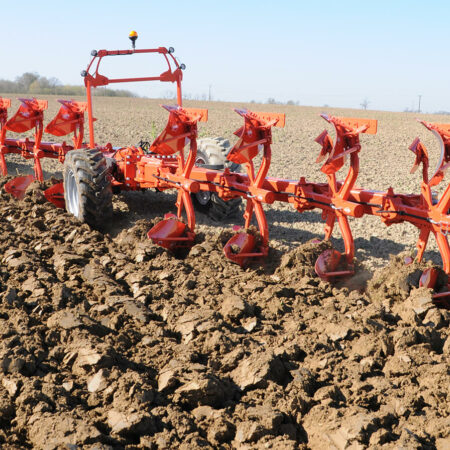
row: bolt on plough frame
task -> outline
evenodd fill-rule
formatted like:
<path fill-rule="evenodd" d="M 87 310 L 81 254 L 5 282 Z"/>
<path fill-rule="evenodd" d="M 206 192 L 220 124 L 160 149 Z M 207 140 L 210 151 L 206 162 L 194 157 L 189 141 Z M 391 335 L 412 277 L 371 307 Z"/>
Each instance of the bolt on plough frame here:
<path fill-rule="evenodd" d="M 92 60 L 83 74 L 87 93 L 87 102 L 60 100 L 61 107 L 57 115 L 45 128 L 46 133 L 63 136 L 73 133 L 73 145 L 42 142 L 43 129 L 43 112 L 47 107 L 46 100 L 22 99 L 20 109 L 8 121 L 7 112 L 11 104 L 10 99 L 0 99 L 0 170 L 7 176 L 6 154 L 15 153 L 34 160 L 35 174 L 16 178 L 5 184 L 5 190 L 18 198 L 22 198 L 28 185 L 34 180 L 44 181 L 40 162 L 41 158 L 54 158 L 68 166 L 64 181 L 46 190 L 45 197 L 60 207 L 64 207 L 82 220 L 89 222 L 83 202 L 88 198 L 102 197 L 92 182 L 83 186 L 70 166 L 75 161 L 94 161 L 88 171 L 93 172 L 92 180 L 104 179 L 106 170 L 108 186 L 101 188 L 123 191 L 176 189 L 178 193 L 176 202 L 177 214 L 168 214 L 148 232 L 148 237 L 168 250 L 192 246 L 195 238 L 195 214 L 191 195 L 200 192 L 216 193 L 224 202 L 241 197 L 246 203 L 243 227 L 234 227 L 236 232 L 224 246 L 225 257 L 243 267 L 252 260 L 266 257 L 269 249 L 269 229 L 263 206 L 277 201 L 291 203 L 298 212 L 321 209 L 325 224 L 325 240 L 329 240 L 337 222 L 343 238 L 345 250 L 343 254 L 333 249 L 325 250 L 316 260 L 315 271 L 322 279 L 330 280 L 354 274 L 354 241 L 347 217 L 359 218 L 366 214 L 378 216 L 387 225 L 409 221 L 419 229 L 416 260 L 421 261 L 431 232 L 435 236 L 443 262 L 446 281 L 441 283 L 438 269 L 430 268 L 423 272 L 419 285 L 435 289 L 434 301 L 441 306 L 450 308 L 450 250 L 447 238 L 450 228 L 450 184 L 439 199 L 434 198 L 431 189 L 442 181 L 450 163 L 450 124 L 420 122 L 438 138 L 441 149 L 441 158 L 433 177 L 428 176 L 428 151 L 417 137 L 409 148 L 415 155 L 414 171 L 423 164 L 423 177 L 420 194 L 396 194 L 391 187 L 385 192 L 356 188 L 355 184 L 359 171 L 360 133 L 376 134 L 377 120 L 341 117 L 322 114 L 324 119 L 336 128 L 336 143 L 325 130 L 315 140 L 321 147 L 317 162 L 322 164 L 321 171 L 326 175 L 327 183 L 311 183 L 302 177 L 297 181 L 268 177 L 271 160 L 272 127 L 285 127 L 285 114 L 235 110 L 244 120 L 243 126 L 236 131 L 237 141 L 226 157 L 229 161 L 245 166 L 246 173 L 236 173 L 227 168 L 220 170 L 197 166 L 197 124 L 208 120 L 207 109 L 183 108 L 181 86 L 184 65 L 179 65 L 171 48 L 135 49 L 136 34 L 131 33 L 132 50 L 92 51 Z M 168 124 L 147 150 L 137 145 L 116 149 L 110 144 L 100 146 L 95 143 L 92 89 L 112 83 L 154 81 L 177 83 L 177 106 L 164 106 L 169 113 Z M 158 53 L 166 60 L 169 69 L 158 76 L 110 79 L 98 72 L 104 57 L 132 55 L 136 53 Z M 7 131 L 18 133 L 34 129 L 34 140 L 6 137 Z M 351 160 L 344 181 L 338 181 L 336 174 L 343 168 L 347 156 Z M 89 124 L 89 145 L 83 142 L 86 110 Z M 254 214 L 256 218 L 259 235 L 249 228 Z M 254 159 L 262 151 L 260 167 L 255 168 Z M 99 226 L 106 218 L 97 215 L 95 225 Z M 86 188 L 95 190 L 86 194 Z"/>

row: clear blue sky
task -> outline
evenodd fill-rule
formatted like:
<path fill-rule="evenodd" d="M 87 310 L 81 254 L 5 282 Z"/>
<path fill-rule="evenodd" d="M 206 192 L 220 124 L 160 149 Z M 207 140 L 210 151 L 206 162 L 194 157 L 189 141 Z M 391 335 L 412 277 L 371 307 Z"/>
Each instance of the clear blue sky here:
<path fill-rule="evenodd" d="M 450 110 L 450 60 L 448 56 L 450 3 L 444 0 L 358 1 L 285 1 L 249 0 L 207 1 L 79 0 L 75 2 L 23 0 L 19 2 L 0 0 L 2 14 L 1 37 L 1 65 L 0 78 L 12 79 L 26 71 L 35 71 L 42 75 L 57 78 L 64 83 L 81 84 L 80 71 L 87 66 L 91 49 L 129 49 L 128 32 L 133 29 L 140 33 L 136 47 L 173 46 L 180 61 L 186 64 L 184 91 L 194 95 L 207 94 L 210 84 L 214 99 L 232 101 L 265 101 L 270 97 L 280 101 L 297 100 L 303 105 L 358 107 L 364 98 L 369 99 L 369 109 L 401 110 L 417 107 L 418 95 L 422 95 L 422 111 Z M 170 86 L 158 83 L 146 86 L 136 84 L 126 87 L 147 96 L 161 96 Z M 117 58 L 113 62 L 123 75 L 138 70 L 151 72 L 152 67 Z"/>

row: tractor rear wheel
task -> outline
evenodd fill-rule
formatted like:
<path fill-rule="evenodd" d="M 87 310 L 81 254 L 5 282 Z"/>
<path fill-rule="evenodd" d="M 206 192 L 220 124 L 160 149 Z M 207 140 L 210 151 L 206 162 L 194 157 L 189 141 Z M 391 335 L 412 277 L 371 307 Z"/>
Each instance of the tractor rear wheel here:
<path fill-rule="evenodd" d="M 230 150 L 230 144 L 228 140 L 223 138 L 203 138 L 197 140 L 197 152 L 196 165 L 216 170 L 222 170 L 228 166 L 232 172 L 239 172 L 240 166 L 227 160 L 226 156 Z M 206 214 L 214 220 L 221 221 L 236 214 L 239 210 L 242 200 L 240 197 L 226 201 L 219 197 L 217 193 L 206 191 L 201 191 L 192 195 L 194 205 L 197 210 Z"/>
<path fill-rule="evenodd" d="M 82 150 L 73 150 L 67 153 L 64 164 L 64 194 L 67 211 L 82 221 L 97 229 L 104 228 L 112 214 L 112 190 L 106 161 L 104 155 L 99 150 L 93 149 L 84 149 Z"/>

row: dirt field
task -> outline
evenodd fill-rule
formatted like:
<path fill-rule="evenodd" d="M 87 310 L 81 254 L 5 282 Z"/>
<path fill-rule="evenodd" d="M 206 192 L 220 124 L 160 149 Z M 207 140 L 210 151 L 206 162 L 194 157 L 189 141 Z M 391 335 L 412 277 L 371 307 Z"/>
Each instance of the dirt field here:
<path fill-rule="evenodd" d="M 114 201 L 114 219 L 104 235 L 79 224 L 74 218 L 43 201 L 39 189 L 30 190 L 23 203 L 14 202 L 5 193 L 0 193 L 0 299 L 1 338 L 0 343 L 0 443 L 3 448 L 76 448 L 247 448 L 448 448 L 450 436 L 449 312 L 433 307 L 429 291 L 417 288 L 421 266 L 403 266 L 401 257 L 388 262 L 388 256 L 413 249 L 418 232 L 404 223 L 387 229 L 376 217 L 351 221 L 362 279 L 377 266 L 388 266 L 374 275 L 366 292 L 333 287 L 319 280 L 313 273 L 314 257 L 321 248 L 306 242 L 324 235 L 319 213 L 300 214 L 284 204 L 266 208 L 272 247 L 267 265 L 243 270 L 224 259 L 221 248 L 227 229 L 240 218 L 218 226 L 200 213 L 197 243 L 185 259 L 178 259 L 147 241 L 145 234 L 158 217 L 173 208 L 174 195 L 153 193 L 120 195 Z M 312 141 L 327 125 L 317 114 L 323 110 L 339 115 L 362 116 L 379 119 L 379 135 L 362 138 L 360 186 L 381 190 L 391 186 L 401 192 L 419 192 L 420 174 L 408 175 L 413 159 L 407 147 L 419 134 L 437 160 L 437 145 L 412 115 L 274 105 L 271 110 L 287 113 L 287 127 L 275 132 L 270 176 L 324 181 L 314 161 L 320 147 Z M 150 140 L 165 124 L 166 114 L 154 100 L 97 98 L 97 143 L 135 144 L 141 139 Z M 209 103 L 210 121 L 201 128 L 201 136 L 224 136 L 235 142 L 231 133 L 241 125 L 240 117 L 230 109 L 234 106 L 268 110 L 267 105 Z M 20 160 L 9 156 L 11 173 L 27 169 Z M 46 162 L 47 175 L 57 174 L 58 164 Z M 50 101 L 48 120 L 57 110 L 56 102 Z M 434 245 L 425 257 L 439 259 Z M 424 116 L 428 120 L 446 122 L 446 117 Z"/>

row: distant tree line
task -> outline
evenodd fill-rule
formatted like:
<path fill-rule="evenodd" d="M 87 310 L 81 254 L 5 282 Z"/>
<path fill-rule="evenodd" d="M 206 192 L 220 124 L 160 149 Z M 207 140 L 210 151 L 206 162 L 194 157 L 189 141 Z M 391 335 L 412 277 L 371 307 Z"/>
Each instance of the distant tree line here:
<path fill-rule="evenodd" d="M 58 79 L 53 77 L 49 78 L 42 76 L 34 72 L 27 72 L 17 77 L 14 81 L 8 80 L 0 79 L 0 93 L 38 94 L 51 94 L 69 96 L 81 96 L 85 95 L 85 87 L 80 85 L 63 85 Z M 94 95 L 113 97 L 138 97 L 133 92 L 126 90 L 107 89 L 102 87 L 93 90 Z"/>
<path fill-rule="evenodd" d="M 209 101 L 216 101 L 218 102 L 222 101 L 218 99 L 214 99 L 210 91 L 208 94 L 204 93 L 200 94 L 192 94 L 187 92 L 183 92 L 182 96 L 183 100 Z M 297 106 L 301 103 L 297 100 L 289 100 L 285 102 L 279 101 L 274 98 L 268 98 L 266 102 L 260 101 L 250 100 L 250 103 L 254 104 L 255 103 L 265 103 L 273 105 L 284 105 L 282 104 L 293 106 Z M 176 93 L 171 90 L 167 90 L 162 94 L 162 98 L 172 100 L 176 100 Z"/>
<path fill-rule="evenodd" d="M 282 101 L 279 101 L 274 98 L 268 98 L 266 103 L 269 104 L 273 105 L 274 104 L 280 104 L 280 105 L 284 104 Z M 285 104 L 288 105 L 293 105 L 297 106 L 301 103 L 297 100 L 297 101 L 292 100 L 288 100 Z"/>

